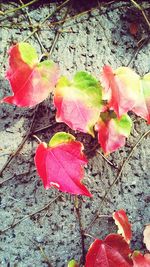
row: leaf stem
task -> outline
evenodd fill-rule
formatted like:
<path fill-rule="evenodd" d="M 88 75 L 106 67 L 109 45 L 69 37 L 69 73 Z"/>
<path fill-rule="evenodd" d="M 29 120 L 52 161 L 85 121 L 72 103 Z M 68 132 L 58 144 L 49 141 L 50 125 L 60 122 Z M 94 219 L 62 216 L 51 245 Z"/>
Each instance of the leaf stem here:
<path fill-rule="evenodd" d="M 39 143 L 43 143 L 42 142 L 38 136 L 34 135 L 32 135 Z"/>

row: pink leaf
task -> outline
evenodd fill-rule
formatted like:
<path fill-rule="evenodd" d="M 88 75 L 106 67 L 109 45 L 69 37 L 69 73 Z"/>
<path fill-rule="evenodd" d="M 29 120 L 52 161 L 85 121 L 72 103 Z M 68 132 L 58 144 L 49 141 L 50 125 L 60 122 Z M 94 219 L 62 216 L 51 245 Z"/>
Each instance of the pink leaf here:
<path fill-rule="evenodd" d="M 113 217 L 117 226 L 118 226 L 118 234 L 122 234 L 124 238 L 127 243 L 130 243 L 130 241 L 132 237 L 131 224 L 130 224 L 127 216 L 124 210 L 123 209 L 118 211 L 117 211 L 113 213 Z"/>
<path fill-rule="evenodd" d="M 132 265 L 132 260 L 131 262 L 128 255 L 132 252 L 131 251 L 128 245 L 125 241 L 122 236 L 115 234 L 111 234 L 106 237 L 104 241 L 102 240 L 96 239 L 92 244 L 90 247 L 86 256 L 86 262 L 85 267 L 131 267 Z"/>
<path fill-rule="evenodd" d="M 35 163 L 38 173 L 41 178 L 44 185 L 45 189 L 48 189 L 53 186 L 63 192 L 67 192 L 71 194 L 84 195 L 90 197 L 92 196 L 85 186 L 80 182 L 83 178 L 84 174 L 83 166 L 87 164 L 87 160 L 82 151 L 83 148 L 81 143 L 75 140 L 75 138 L 71 135 L 63 132 L 59 132 L 54 135 L 50 141 L 48 145 L 45 143 L 41 143 L 38 147 L 36 151 L 35 159 Z"/>
<path fill-rule="evenodd" d="M 54 103 L 57 109 L 56 120 L 59 122 L 63 122 L 65 123 L 74 130 L 78 130 L 82 132 L 88 133 L 94 136 L 93 128 L 98 119 L 100 111 L 101 105 L 101 87 L 99 83 L 93 76 L 88 73 L 84 72 L 77 72 L 72 81 L 70 81 L 65 77 L 61 77 L 56 87 L 54 94 Z"/>
<path fill-rule="evenodd" d="M 150 124 L 150 73 L 149 73 L 144 76 L 144 77 L 140 79 L 140 84 L 139 89 L 140 87 L 140 92 L 138 96 L 137 100 L 132 110 L 134 112 L 139 116 L 140 116 L 146 120 L 147 120 L 148 124 Z"/>
<path fill-rule="evenodd" d="M 138 96 L 140 91 L 139 86 L 139 81 L 140 77 L 132 70 L 129 68 L 125 67 L 121 67 L 113 71 L 110 66 L 104 66 L 101 75 L 100 79 L 102 84 L 104 88 L 103 95 L 103 99 L 108 101 L 109 107 L 113 109 L 116 113 L 118 117 L 119 118 L 130 110 L 134 107 Z"/>
<path fill-rule="evenodd" d="M 9 49 L 9 68 L 7 71 L 6 76 L 10 83 L 14 95 L 6 97 L 1 100 L 1 103 L 5 102 L 10 104 L 14 104 L 20 107 L 32 107 L 36 105 L 46 99 L 50 93 L 54 88 L 58 79 L 58 68 L 56 64 L 51 61 L 47 60 L 43 61 L 44 62 L 39 63 L 37 55 L 35 50 L 32 46 L 27 43 L 19 43 Z"/>
<path fill-rule="evenodd" d="M 114 113 L 104 112 L 105 113 L 101 113 L 101 115 L 95 127 L 95 130 L 98 131 L 98 140 L 105 154 L 106 153 L 107 154 L 112 152 L 125 145 L 125 141 L 126 139 L 129 135 L 131 130 L 132 122 L 129 116 L 128 115 L 124 115 L 119 119 L 115 118 Z"/>

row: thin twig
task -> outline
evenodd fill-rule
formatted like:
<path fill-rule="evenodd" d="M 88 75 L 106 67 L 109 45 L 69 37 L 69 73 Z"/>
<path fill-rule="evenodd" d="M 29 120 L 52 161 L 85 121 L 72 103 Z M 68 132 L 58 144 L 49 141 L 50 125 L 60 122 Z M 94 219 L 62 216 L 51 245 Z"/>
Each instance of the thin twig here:
<path fill-rule="evenodd" d="M 65 20 L 61 20 L 54 22 L 50 23 L 50 26 L 53 25 L 51 26 L 56 25 L 61 24 L 61 23 L 70 21 L 71 20 L 75 19 L 91 12 L 97 9 L 97 7 L 93 7 L 93 8 L 87 10 L 79 13 L 80 14 L 77 14 L 68 18 L 64 21 Z M 114 1 L 116 0 L 112 1 L 109 1 L 111 2 L 101 4 L 100 8 L 101 7 L 104 7 L 109 5 L 116 2 Z"/>
<path fill-rule="evenodd" d="M 13 178 L 15 178 L 15 176 L 12 176 L 0 182 L 0 187 L 6 182 L 7 182 Z"/>
<path fill-rule="evenodd" d="M 35 37 L 37 40 L 41 48 L 41 50 L 44 54 L 46 51 L 44 47 L 41 42 L 41 41 L 37 32 L 34 32 L 35 36 Z M 32 30 L 34 30 L 34 27 L 32 21 L 28 12 L 26 9 L 25 7 L 24 10 L 21 11 L 25 11 L 26 14 L 28 19 L 29 24 Z M 19 0 L 22 5 L 24 5 L 23 1 L 21 0 Z"/>
<path fill-rule="evenodd" d="M 140 10 L 150 30 L 150 22 L 145 12 L 141 6 L 134 0 L 130 0 L 135 7 Z"/>
<path fill-rule="evenodd" d="M 37 105 L 34 111 L 34 113 L 31 124 L 30 125 L 29 129 L 22 141 L 15 152 L 11 155 L 0 171 L 0 177 L 1 177 L 3 172 L 10 163 L 19 152 L 22 148 L 26 141 L 30 135 L 32 131 L 33 128 L 36 115 L 36 113 L 38 109 L 39 106 Z"/>
<path fill-rule="evenodd" d="M 45 205 L 41 208 L 25 216 L 21 219 L 14 223 L 2 230 L 0 230 L 0 234 L 2 234 L 6 232 L 8 230 L 13 228 L 17 225 L 29 218 L 30 218 L 35 215 L 45 210 L 46 209 L 48 209 L 50 205 L 56 201 L 62 194 L 61 192 L 60 194 L 59 194 L 52 200 Z"/>
<path fill-rule="evenodd" d="M 79 200 L 78 196 L 75 196 L 75 200 L 74 205 L 78 220 L 79 224 L 80 234 L 81 240 L 82 252 L 82 256 L 80 260 L 80 264 L 83 264 L 85 261 L 85 246 L 84 239 L 85 239 L 83 226 L 82 225 L 81 215 L 80 213 Z"/>
<path fill-rule="evenodd" d="M 36 246 L 38 250 L 40 250 L 42 257 L 43 255 L 44 261 L 48 266 L 48 267 L 52 267 L 52 264 L 51 264 L 49 259 L 45 253 L 44 249 L 40 246 L 39 245 L 38 243 L 37 245 L 37 241 L 33 240 L 28 237 L 26 238 Z"/>
<path fill-rule="evenodd" d="M 95 240 L 96 239 L 98 238 L 93 235 L 87 233 L 83 233 L 85 234 L 83 235 L 91 238 Z"/>
<path fill-rule="evenodd" d="M 43 127 L 41 127 L 33 131 L 31 134 L 35 134 L 44 130 L 46 130 L 52 127 L 57 124 L 59 123 L 57 122 L 53 122 L 55 123 L 52 123 Z"/>
<path fill-rule="evenodd" d="M 110 186 L 106 193 L 105 194 L 100 204 L 100 206 L 96 213 L 96 214 L 89 225 L 86 230 L 88 233 L 88 230 L 92 227 L 95 222 L 100 216 L 100 211 L 103 204 L 104 203 L 107 196 L 111 191 L 113 187 L 119 180 L 123 172 L 125 166 L 133 154 L 133 153 L 141 141 L 149 134 L 150 134 L 150 130 L 149 130 L 141 136 L 137 142 L 133 147 L 130 152 L 128 156 L 123 163 L 121 168 L 118 174 L 111 185 Z"/>
<path fill-rule="evenodd" d="M 39 1 L 40 0 L 35 0 L 31 1 L 16 8 L 5 11 L 6 12 L 0 11 L 0 15 L 3 15 L 4 16 L 8 14 L 19 10 L 29 6 Z"/>
<path fill-rule="evenodd" d="M 139 52 L 143 47 L 149 40 L 150 38 L 148 37 L 144 39 L 144 40 L 140 45 L 135 51 L 133 54 L 133 55 L 126 66 L 128 67 L 132 62 L 134 58 L 135 59 L 136 58 Z"/>
<path fill-rule="evenodd" d="M 55 36 L 54 41 L 49 52 L 49 56 L 48 57 L 50 58 L 55 46 L 61 32 L 60 33 L 60 29 L 58 29 Z M 65 13 L 63 21 L 61 25 L 61 27 L 62 27 L 66 20 L 66 18 L 68 14 L 69 9 L 68 7 Z"/>
<path fill-rule="evenodd" d="M 116 166 L 110 161 L 98 150 L 96 152 L 102 156 L 103 158 L 108 164 L 116 169 L 118 169 L 118 167 Z"/>
<path fill-rule="evenodd" d="M 69 2 L 72 0 L 67 0 L 65 1 L 60 5 L 57 7 L 56 8 L 54 11 L 44 18 L 44 20 L 40 23 L 39 23 L 37 28 L 33 30 L 33 31 L 28 37 L 23 40 L 26 41 L 36 33 L 34 32 L 37 32 L 45 22 L 45 21 L 51 17 L 58 11 L 62 8 Z"/>

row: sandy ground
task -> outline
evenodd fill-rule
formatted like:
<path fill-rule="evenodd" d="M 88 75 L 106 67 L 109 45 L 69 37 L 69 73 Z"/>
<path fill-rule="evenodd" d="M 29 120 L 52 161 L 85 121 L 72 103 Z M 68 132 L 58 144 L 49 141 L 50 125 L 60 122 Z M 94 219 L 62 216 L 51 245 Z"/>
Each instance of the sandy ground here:
<path fill-rule="evenodd" d="M 35 267 L 44 267 L 48 266 L 59 267 L 67 266 L 68 260 L 74 258 L 78 261 L 82 255 L 82 244 L 78 217 L 74 207 L 74 197 L 67 194 L 60 195 L 56 189 L 45 191 L 36 171 L 33 159 L 37 145 L 36 139 L 30 136 L 19 153 L 14 158 L 4 171 L 0 180 L 0 266 Z M 103 64 L 108 64 L 115 68 L 129 65 L 141 75 L 150 71 L 150 44 L 145 42 L 134 58 L 134 54 L 138 48 L 138 42 L 148 36 L 147 25 L 139 12 L 128 3 L 118 1 L 119 3 L 109 5 L 101 8 L 96 8 L 90 12 L 75 19 L 70 19 L 64 24 L 52 54 L 52 59 L 59 64 L 62 73 L 70 78 L 78 70 L 86 70 L 98 77 Z M 98 209 L 101 215 L 111 215 L 113 211 L 121 208 L 125 209 L 132 223 L 133 233 L 132 247 L 144 250 L 142 233 L 145 224 L 150 222 L 150 172 L 150 140 L 148 135 L 139 143 L 123 169 L 123 173 L 119 181 L 106 196 L 105 201 L 101 201 L 110 187 L 123 163 L 138 140 L 149 128 L 143 120 L 131 115 L 135 121 L 130 137 L 127 141 L 126 146 L 111 154 L 108 158 L 118 169 L 111 166 L 96 151 L 94 156 L 88 151 L 89 160 L 84 181 L 93 195 L 92 199 L 84 197 L 79 199 L 79 209 L 83 229 L 87 229 Z M 3 78 L 8 63 L 7 51 L 12 44 L 26 39 L 31 33 L 28 27 L 28 21 L 26 11 L 28 11 L 33 24 L 38 23 L 56 8 L 57 3 L 44 3 L 29 7 L 25 10 L 11 13 L 4 17 L 0 17 L 1 22 L 0 35 L 0 61 L 1 67 L 0 88 L 0 98 L 10 93 L 9 83 Z M 30 126 L 35 109 L 23 109 L 3 104 L 0 108 L 0 167 L 2 168 L 10 156 L 18 147 Z M 55 111 L 52 103 L 49 99 L 40 105 L 38 113 L 36 114 L 34 130 L 49 124 L 54 121 L 54 115 Z M 116 230 L 113 220 L 108 217 L 100 217 L 86 232 L 98 238 L 102 238 L 112 231 Z M 49 51 L 58 28 L 48 26 L 50 19 L 42 27 L 38 34 L 43 47 Z M 36 134 L 46 143 L 54 133 L 68 128 L 62 124 L 56 124 L 54 126 Z M 77 134 L 79 140 L 84 140 L 86 147 L 92 150 L 95 141 L 85 135 Z M 79 6 L 69 8 L 68 17 L 92 7 Z M 35 46 L 40 56 L 43 52 L 37 39 L 34 35 L 27 40 Z M 130 24 L 134 21 L 140 23 L 136 37 L 130 33 Z M 61 20 L 66 12 L 66 7 L 52 17 L 52 21 Z M 10 9 L 19 5 L 11 2 L 7 4 L 0 0 L 2 10 Z M 86 251 L 93 240 L 89 237 L 85 237 L 85 247 Z M 22 218 L 26 219 L 21 221 L 13 227 L 8 228 Z M 93 0 L 93 7 L 97 6 L 97 2 Z"/>

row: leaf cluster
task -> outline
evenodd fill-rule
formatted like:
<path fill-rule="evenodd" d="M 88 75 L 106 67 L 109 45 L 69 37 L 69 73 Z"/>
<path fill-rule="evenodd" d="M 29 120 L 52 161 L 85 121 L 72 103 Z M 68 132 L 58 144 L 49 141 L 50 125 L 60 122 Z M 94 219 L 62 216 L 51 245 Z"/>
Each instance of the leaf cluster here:
<path fill-rule="evenodd" d="M 0 102 L 3 103 L 13 104 L 19 107 L 33 107 L 44 101 L 53 91 L 53 101 L 56 108 L 56 121 L 66 123 L 71 129 L 95 136 L 95 132 L 98 132 L 98 141 L 102 149 L 106 155 L 116 150 L 125 145 L 125 142 L 130 133 L 132 125 L 132 121 L 128 114 L 130 110 L 150 123 L 150 72 L 143 77 L 141 77 L 128 67 L 120 67 L 114 70 L 109 66 L 103 66 L 99 79 L 89 73 L 84 71 L 77 72 L 71 81 L 66 77 L 60 75 L 60 71 L 58 65 L 50 60 L 45 60 L 40 62 L 36 51 L 30 44 L 21 42 L 11 47 L 9 51 L 9 67 L 6 73 L 6 77 L 9 81 L 12 89 L 13 94 L 9 96 L 4 97 Z M 43 182 L 45 190 L 53 186 L 61 191 L 79 195 L 93 196 L 81 182 L 84 176 L 84 167 L 88 161 L 83 152 L 83 146 L 80 142 L 76 141 L 74 136 L 63 132 L 59 132 L 54 135 L 47 145 L 44 141 L 38 146 L 35 156 L 35 163 L 37 171 Z"/>

